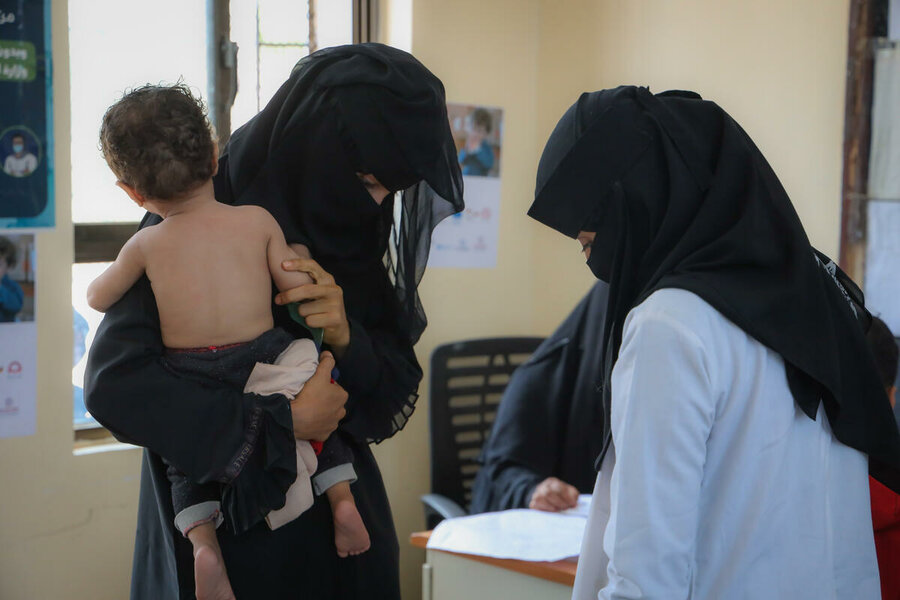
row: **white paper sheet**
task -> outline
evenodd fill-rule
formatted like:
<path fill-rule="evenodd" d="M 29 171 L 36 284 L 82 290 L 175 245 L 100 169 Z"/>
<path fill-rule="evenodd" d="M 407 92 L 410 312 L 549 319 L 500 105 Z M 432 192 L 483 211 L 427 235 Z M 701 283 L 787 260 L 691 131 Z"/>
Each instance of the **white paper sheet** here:
<path fill-rule="evenodd" d="M 4 292 L 0 302 L 4 311 L 4 318 L 13 318 L 9 321 L 0 322 L 0 438 L 34 435 L 36 427 L 37 335 L 35 319 L 35 240 L 33 234 L 3 233 L 2 237 L 11 242 L 16 249 L 16 266 L 0 274 L 0 287 Z"/>
<path fill-rule="evenodd" d="M 447 218 L 436 227 L 433 233 L 428 267 L 491 268 L 496 267 L 499 227 L 500 193 L 500 179 L 491 177 L 474 177 L 465 176 L 464 180 L 465 192 L 465 211 Z"/>
<path fill-rule="evenodd" d="M 900 335 L 900 202 L 886 202 L 872 201 L 868 204 L 867 243 L 865 281 L 864 290 L 867 308 L 874 314 L 882 318 L 895 335 Z"/>
<path fill-rule="evenodd" d="M 483 556 L 531 561 L 558 561 L 578 556 L 587 519 L 579 514 L 564 514 L 525 509 L 517 509 L 444 520 L 432 531 L 427 548 Z M 581 506 L 571 510 L 580 510 Z"/>
<path fill-rule="evenodd" d="M 878 49 L 875 53 L 875 66 L 873 90 L 871 140 L 869 163 L 868 196 L 877 200 L 893 199 L 900 200 L 900 171 L 897 166 L 900 155 L 900 45 Z"/>
<path fill-rule="evenodd" d="M 560 514 L 574 516 L 579 516 L 584 518 L 588 518 L 592 496 L 591 494 L 581 494 L 578 499 L 578 503 L 575 507 L 560 512 Z"/>
<path fill-rule="evenodd" d="M 888 37 L 895 40 L 900 39 L 900 0 L 890 0 L 888 12 Z"/>
<path fill-rule="evenodd" d="M 0 323 L 0 438 L 34 435 L 36 426 L 36 327 L 34 322 Z"/>
<path fill-rule="evenodd" d="M 900 169 L 896 168 L 900 160 L 900 46 L 878 49 L 875 55 L 874 90 L 872 113 L 872 136 L 870 154 L 868 193 L 870 199 L 867 209 L 867 241 L 864 286 L 867 307 L 874 314 L 882 318 L 895 335 L 900 335 Z"/>

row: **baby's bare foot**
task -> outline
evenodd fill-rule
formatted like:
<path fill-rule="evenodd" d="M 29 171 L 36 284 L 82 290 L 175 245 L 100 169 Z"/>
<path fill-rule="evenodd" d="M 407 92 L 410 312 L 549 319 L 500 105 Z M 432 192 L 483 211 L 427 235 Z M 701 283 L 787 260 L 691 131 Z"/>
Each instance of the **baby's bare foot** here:
<path fill-rule="evenodd" d="M 195 592 L 198 600 L 236 600 L 221 557 L 211 546 L 201 546 L 194 552 Z"/>
<path fill-rule="evenodd" d="M 370 538 L 362 519 L 352 499 L 346 499 L 333 504 L 333 514 L 335 534 L 335 544 L 339 557 L 355 556 L 366 551 L 370 548 Z"/>

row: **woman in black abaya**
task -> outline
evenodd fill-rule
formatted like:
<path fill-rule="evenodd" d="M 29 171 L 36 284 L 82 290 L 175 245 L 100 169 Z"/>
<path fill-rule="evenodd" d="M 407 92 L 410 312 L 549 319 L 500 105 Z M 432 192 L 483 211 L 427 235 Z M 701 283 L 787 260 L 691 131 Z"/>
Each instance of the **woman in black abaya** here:
<path fill-rule="evenodd" d="M 375 43 L 324 49 L 302 60 L 263 111 L 233 134 L 221 158 L 215 186 L 219 202 L 262 205 L 276 217 L 290 243 L 305 244 L 314 260 L 297 261 L 290 268 L 310 271 L 317 284 L 283 293 L 279 301 L 309 300 L 300 308 L 304 316 L 336 317 L 325 324 L 325 346 L 336 355 L 340 384 L 349 394 L 346 417 L 336 432 L 352 450 L 358 479 L 352 491 L 371 538 L 371 549 L 360 556 L 339 559 L 334 548 L 332 518 L 324 496 L 294 522 L 272 532 L 262 523 L 240 534 L 220 527 L 219 537 L 232 586 L 238 598 L 399 598 L 398 544 L 384 485 L 368 444 L 388 438 L 403 427 L 413 410 L 422 373 L 412 348 L 427 323 L 416 289 L 425 267 L 432 229 L 443 218 L 462 209 L 462 182 L 447 118 L 442 83 L 409 54 Z M 162 347 L 153 294 L 145 277 L 108 312 L 94 341 L 85 384 L 89 411 L 119 438 L 145 447 L 131 598 L 193 598 L 191 545 L 175 530 L 162 456 L 196 482 L 223 482 L 226 496 L 236 486 L 257 490 L 262 501 L 278 507 L 293 476 L 295 406 L 282 397 L 261 397 L 175 377 L 160 365 Z M 296 327 L 282 307 L 275 307 L 276 325 L 290 330 Z M 149 215 L 142 226 L 156 223 Z"/>
<path fill-rule="evenodd" d="M 482 465 L 475 479 L 470 510 L 475 513 L 528 507 L 556 512 L 577 504 L 578 493 L 590 493 L 595 482 L 594 460 L 602 448 L 602 437 L 596 434 L 602 430 L 602 394 L 595 379 L 603 364 L 602 336 L 609 286 L 598 281 L 553 334 L 541 344 L 530 359 L 516 370 L 503 394 L 489 439 L 485 443 L 480 460 Z"/>

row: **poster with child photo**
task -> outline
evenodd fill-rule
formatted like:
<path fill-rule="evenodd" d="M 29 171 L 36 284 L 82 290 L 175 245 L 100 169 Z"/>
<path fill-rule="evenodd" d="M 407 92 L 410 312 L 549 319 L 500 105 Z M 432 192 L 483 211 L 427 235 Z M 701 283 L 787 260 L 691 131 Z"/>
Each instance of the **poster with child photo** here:
<path fill-rule="evenodd" d="M 429 267 L 474 268 L 491 268 L 496 267 L 499 229 L 499 218 L 501 195 L 501 159 L 504 122 L 502 109 L 468 104 L 448 103 L 447 108 L 450 125 L 464 182 L 465 210 L 441 222 L 433 232 Z"/>

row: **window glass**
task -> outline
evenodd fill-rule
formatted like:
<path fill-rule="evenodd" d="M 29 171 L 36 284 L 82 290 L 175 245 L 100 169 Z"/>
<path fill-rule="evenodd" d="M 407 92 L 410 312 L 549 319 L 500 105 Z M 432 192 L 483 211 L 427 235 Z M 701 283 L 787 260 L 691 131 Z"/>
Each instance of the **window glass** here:
<path fill-rule="evenodd" d="M 314 26 L 316 34 L 317 48 L 322 48 L 353 43 L 353 28 L 352 24 L 353 4 L 352 0 L 320 0 L 316 5 Z"/>
<path fill-rule="evenodd" d="M 258 50 L 259 54 L 258 95 L 260 102 L 260 107 L 264 107 L 290 74 L 294 66 L 300 59 L 309 54 L 308 46 L 260 46 Z"/>
<path fill-rule="evenodd" d="M 73 329 L 74 337 L 72 381 L 73 385 L 73 421 L 76 429 L 96 426 L 96 422 L 88 413 L 84 405 L 83 390 L 84 372 L 87 359 L 87 349 L 89 348 L 103 315 L 92 309 L 87 305 L 86 295 L 88 285 L 111 263 L 81 263 L 73 265 L 72 274 Z"/>
<path fill-rule="evenodd" d="M 289 76 L 296 62 L 317 48 L 353 43 L 352 0 L 321 0 L 315 3 L 315 10 L 310 23 L 309 3 L 295 0 L 230 0 L 231 38 L 238 46 L 238 90 L 231 114 L 232 127 L 236 129 L 260 111 Z"/>
<path fill-rule="evenodd" d="M 148 83 L 173 83 L 181 79 L 205 100 L 207 95 L 206 14 L 205 3 L 162 0 L 146 3 L 124 2 L 117 0 L 69 0 L 69 66 L 71 93 L 72 216 L 75 223 L 138 222 L 144 214 L 115 184 L 115 179 L 99 152 L 98 135 L 103 114 L 126 90 Z M 87 286 L 109 263 L 73 264 L 73 420 L 76 430 L 97 425 L 85 411 L 82 388 L 86 354 L 102 315 L 88 308 L 85 297 Z"/>
<path fill-rule="evenodd" d="M 206 3 L 174 0 L 156 0 L 152 2 L 123 2 L 119 0 L 69 0 L 69 23 L 71 106 L 72 213 L 74 223 L 123 222 L 138 221 L 144 213 L 114 186 L 115 178 L 104 161 L 98 147 L 98 135 L 103 114 L 126 90 L 148 83 L 173 83 L 181 79 L 206 99 L 207 76 L 206 33 Z"/>
<path fill-rule="evenodd" d="M 269 44 L 295 44 L 308 42 L 309 36 L 309 20 L 308 15 L 309 5 L 306 1 L 258 0 L 258 15 L 259 39 L 263 42 Z"/>

